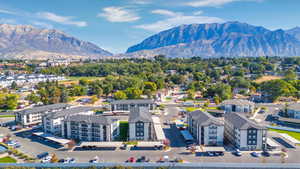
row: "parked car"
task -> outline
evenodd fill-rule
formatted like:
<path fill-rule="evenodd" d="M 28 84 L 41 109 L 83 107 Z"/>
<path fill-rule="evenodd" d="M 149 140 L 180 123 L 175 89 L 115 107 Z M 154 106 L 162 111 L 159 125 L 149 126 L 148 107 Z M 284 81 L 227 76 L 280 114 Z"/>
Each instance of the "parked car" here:
<path fill-rule="evenodd" d="M 269 152 L 265 151 L 264 150 L 261 154 L 266 157 L 270 157 L 271 156 Z"/>
<path fill-rule="evenodd" d="M 44 152 L 37 155 L 38 160 L 39 159 L 41 159 L 49 155 L 49 153 L 48 152 Z"/>
<path fill-rule="evenodd" d="M 135 163 L 136 161 L 137 160 L 133 157 L 131 157 L 126 161 L 130 163 Z"/>
<path fill-rule="evenodd" d="M 99 158 L 100 157 L 96 156 L 91 160 L 90 159 L 90 163 L 98 163 L 99 162 Z"/>
<path fill-rule="evenodd" d="M 255 152 L 253 152 L 250 154 L 254 157 L 260 157 L 261 155 L 262 154 Z"/>
<path fill-rule="evenodd" d="M 76 162 L 75 158 L 71 158 L 69 161 L 69 163 L 75 163 Z"/>
<path fill-rule="evenodd" d="M 41 163 L 50 163 L 52 158 L 53 157 L 49 155 L 45 157 L 41 160 Z"/>
<path fill-rule="evenodd" d="M 242 154 L 238 148 L 235 152 L 232 153 L 237 156 L 242 156 Z"/>

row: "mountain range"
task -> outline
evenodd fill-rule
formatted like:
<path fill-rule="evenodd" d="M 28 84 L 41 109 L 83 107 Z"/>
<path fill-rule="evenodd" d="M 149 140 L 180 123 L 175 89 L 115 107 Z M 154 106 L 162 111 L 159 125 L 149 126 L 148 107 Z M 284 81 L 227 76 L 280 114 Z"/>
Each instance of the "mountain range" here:
<path fill-rule="evenodd" d="M 260 26 L 255 26 L 244 23 L 236 22 L 225 22 L 227 23 L 199 24 L 183 25 L 163 31 L 146 39 L 140 43 L 129 48 L 128 49 L 125 56 L 130 57 L 151 57 L 160 54 L 169 57 L 191 57 L 195 56 L 204 57 L 235 57 L 258 56 L 300 56 L 300 28 L 298 27 L 285 31 L 281 29 L 272 31 Z"/>
<path fill-rule="evenodd" d="M 34 59 L 38 60 L 51 59 L 67 58 L 78 59 L 92 59 L 103 58 L 113 56 L 110 52 L 104 50 L 92 43 L 80 40 L 68 35 L 63 32 L 53 29 L 40 29 L 27 25 L 18 25 L 0 24 L 0 59 Z"/>
<path fill-rule="evenodd" d="M 192 57 L 197 56 L 206 58 L 217 57 L 237 57 L 260 56 L 300 56 L 300 27 L 296 27 L 288 30 L 270 30 L 260 26 L 254 26 L 246 23 L 234 22 L 227 22 L 225 23 L 199 24 L 182 25 L 160 32 L 129 48 L 125 54 L 114 55 L 92 43 L 80 40 L 61 31 L 53 29 L 42 29 L 27 25 L 18 25 L 0 24 L 0 59 L 31 59 L 38 60 L 67 58 L 72 59 L 87 59 L 118 58 L 150 58 L 159 55 L 164 55 L 168 57 Z"/>

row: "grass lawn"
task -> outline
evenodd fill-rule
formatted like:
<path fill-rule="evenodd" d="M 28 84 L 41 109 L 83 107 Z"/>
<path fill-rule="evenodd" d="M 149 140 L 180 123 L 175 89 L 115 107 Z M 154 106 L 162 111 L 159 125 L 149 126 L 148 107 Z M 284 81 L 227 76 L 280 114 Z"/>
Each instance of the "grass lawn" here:
<path fill-rule="evenodd" d="M 187 107 L 186 110 L 187 112 L 191 112 L 197 110 L 204 110 L 202 108 L 196 107 Z"/>
<path fill-rule="evenodd" d="M 81 76 L 83 77 L 77 76 L 69 76 L 65 78 L 68 80 L 66 80 L 60 81 L 59 84 L 70 85 L 74 84 L 78 84 L 81 79 L 89 81 L 100 80 L 104 78 L 102 77 L 86 76 Z"/>
<path fill-rule="evenodd" d="M 0 158 L 0 163 L 16 163 L 17 161 L 17 160 L 11 157 L 7 156 L 6 157 Z"/>
<path fill-rule="evenodd" d="M 14 117 L 16 116 L 14 115 L 0 115 L 0 119 L 1 118 Z"/>
<path fill-rule="evenodd" d="M 292 137 L 293 137 L 298 140 L 300 141 L 300 133 L 296 132 L 287 131 L 283 130 L 273 129 L 269 129 L 269 131 L 274 131 L 280 133 L 285 133 L 291 136 Z"/>
<path fill-rule="evenodd" d="M 263 76 L 255 80 L 254 82 L 259 83 L 261 83 L 267 81 L 281 79 L 283 78 L 280 76 L 273 76 L 269 75 L 267 76 Z"/>
<path fill-rule="evenodd" d="M 120 132 L 119 141 L 127 141 L 128 135 L 129 123 L 126 121 L 120 121 Z"/>
<path fill-rule="evenodd" d="M 87 81 L 100 79 L 103 77 L 89 76 L 81 76 L 83 77 L 77 76 L 69 76 L 65 78 L 73 81 L 77 81 L 78 79 L 78 81 L 82 79 L 85 80 L 89 80 Z"/>

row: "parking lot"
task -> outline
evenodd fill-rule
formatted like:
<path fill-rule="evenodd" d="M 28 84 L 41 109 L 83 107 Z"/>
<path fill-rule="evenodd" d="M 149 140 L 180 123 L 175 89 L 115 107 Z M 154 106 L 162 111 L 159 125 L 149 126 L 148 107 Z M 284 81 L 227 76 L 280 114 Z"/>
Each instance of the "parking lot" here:
<path fill-rule="evenodd" d="M 17 140 L 22 146 L 18 149 L 25 153 L 34 157 L 43 152 L 55 153 L 59 159 L 65 158 L 75 158 L 76 162 L 88 162 L 92 159 L 97 156 L 99 157 L 99 162 L 125 162 L 131 157 L 137 159 L 144 156 L 152 162 L 157 162 L 165 156 L 168 156 L 170 160 L 174 160 L 176 158 L 180 158 L 187 162 L 204 162 L 237 163 L 283 163 L 281 162 L 290 163 L 295 163 L 299 162 L 300 150 L 300 146 L 289 146 L 285 143 L 276 139 L 276 137 L 281 137 L 272 132 L 270 136 L 282 147 L 286 149 L 288 154 L 288 158 L 283 159 L 280 154 L 272 155 L 269 157 L 255 157 L 251 156 L 250 152 L 243 152 L 242 156 L 239 157 L 234 155 L 229 151 L 225 152 L 223 157 L 214 157 L 204 156 L 200 153 L 192 154 L 187 150 L 183 139 L 175 125 L 167 123 L 163 127 L 166 136 L 170 141 L 171 149 L 167 151 L 159 150 L 123 150 L 117 149 L 113 151 L 104 149 L 88 151 L 67 151 L 56 144 L 48 141 L 45 141 L 35 136 L 31 136 L 31 132 L 11 132 L 8 128 L 0 127 L 0 133 L 7 134 L 11 134 L 13 140 Z M 162 121 L 170 121 L 176 117 L 180 109 L 176 107 L 166 107 L 166 113 L 161 118 Z M 224 147 L 228 150 L 233 150 L 229 147 Z"/>

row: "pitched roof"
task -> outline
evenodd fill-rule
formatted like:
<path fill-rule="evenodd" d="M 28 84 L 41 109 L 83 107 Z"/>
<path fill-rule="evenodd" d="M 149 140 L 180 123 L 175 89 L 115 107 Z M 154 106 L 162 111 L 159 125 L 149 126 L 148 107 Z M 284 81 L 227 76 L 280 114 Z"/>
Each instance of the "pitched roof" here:
<path fill-rule="evenodd" d="M 192 119 L 196 120 L 199 125 L 202 126 L 206 126 L 212 124 L 219 125 L 223 125 L 224 123 L 220 120 L 213 116 L 207 112 L 205 111 L 198 110 L 191 112 L 190 115 Z"/>
<path fill-rule="evenodd" d="M 291 103 L 293 104 L 289 104 L 287 108 L 288 109 L 297 110 L 295 111 L 300 111 L 300 103 Z"/>
<path fill-rule="evenodd" d="M 63 103 L 58 103 L 60 104 L 54 104 L 42 106 L 36 107 L 31 108 L 22 110 L 16 113 L 24 114 L 23 115 L 35 113 L 44 113 L 48 111 L 56 110 L 60 109 L 64 109 L 68 107 L 71 107 L 71 105 Z"/>
<path fill-rule="evenodd" d="M 228 99 L 230 100 L 226 100 L 221 103 L 221 105 L 229 104 L 234 105 L 254 105 L 252 106 L 256 105 L 252 102 L 248 100 L 242 99 Z"/>
<path fill-rule="evenodd" d="M 64 121 L 72 122 L 70 121 L 77 122 L 81 122 L 90 123 L 88 124 L 94 123 L 106 125 L 112 124 L 113 120 L 111 117 L 99 115 L 83 115 L 77 114 L 79 115 L 67 116 L 67 117 Z"/>
<path fill-rule="evenodd" d="M 144 107 L 134 107 L 136 108 L 131 108 L 130 111 L 129 116 L 129 120 L 127 121 L 134 123 L 139 121 L 148 122 L 152 122 L 152 114 L 150 113 L 148 108 Z"/>
<path fill-rule="evenodd" d="M 232 112 L 233 113 L 226 113 L 225 116 L 225 121 L 229 121 L 235 128 L 242 129 L 254 128 L 261 129 L 266 129 L 266 127 L 256 123 L 256 122 L 253 121 L 247 118 L 247 117 L 240 113 L 236 113 Z"/>
<path fill-rule="evenodd" d="M 129 100 L 116 100 L 111 103 L 112 104 L 154 104 L 154 101 L 151 99 L 131 99 Z"/>
<path fill-rule="evenodd" d="M 96 107 L 73 107 L 75 108 L 64 109 L 60 111 L 52 112 L 46 115 L 47 118 L 51 118 L 53 119 L 66 116 L 73 115 L 85 112 L 91 111 L 97 109 Z"/>

